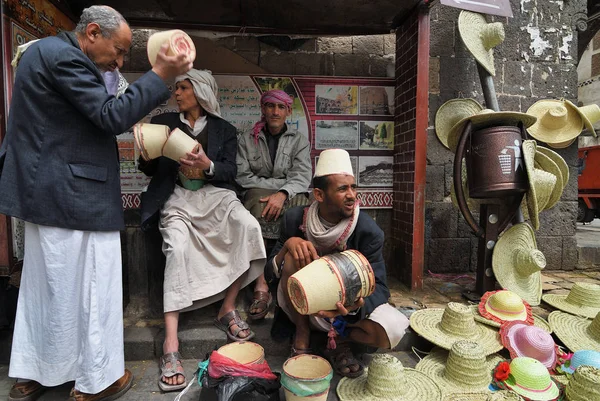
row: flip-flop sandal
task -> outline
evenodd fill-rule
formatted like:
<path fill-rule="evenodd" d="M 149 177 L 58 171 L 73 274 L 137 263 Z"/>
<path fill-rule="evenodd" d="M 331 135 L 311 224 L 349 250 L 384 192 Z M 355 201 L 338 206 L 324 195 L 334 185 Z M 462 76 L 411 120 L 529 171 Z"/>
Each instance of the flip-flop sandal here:
<path fill-rule="evenodd" d="M 248 323 L 242 320 L 237 310 L 234 310 L 222 316 L 220 319 L 214 319 L 214 325 L 221 330 L 225 332 L 228 338 L 233 341 L 248 341 L 254 337 L 255 333 L 250 330 Z M 249 335 L 243 338 L 238 336 L 239 333 L 246 330 L 250 331 Z M 237 325 L 238 329 L 232 330 L 232 325 Z"/>
<path fill-rule="evenodd" d="M 248 309 L 248 319 L 254 321 L 262 319 L 266 316 L 269 311 L 272 304 L 273 299 L 271 294 L 266 291 L 254 291 L 253 296 L 253 301 Z M 257 313 L 249 312 L 253 309 L 258 309 L 261 311 Z"/>
<path fill-rule="evenodd" d="M 18 382 L 13 385 L 10 390 L 8 398 L 8 401 L 33 401 L 38 399 L 47 389 L 47 387 L 43 386 L 39 383 L 35 381 L 29 381 L 27 382 Z"/>
<path fill-rule="evenodd" d="M 159 363 L 161 372 L 158 382 L 159 388 L 164 392 L 168 392 L 180 390 L 187 386 L 187 382 L 186 378 L 181 361 L 181 357 L 179 352 L 170 352 L 172 353 L 167 353 L 160 357 Z M 182 375 L 185 381 L 181 384 L 170 384 L 166 383 L 161 379 L 164 377 L 171 378 L 177 375 Z M 170 364 L 170 367 L 167 367 L 167 364 Z M 181 365 L 181 371 L 178 369 Z"/>
<path fill-rule="evenodd" d="M 365 370 L 363 366 L 353 355 L 349 345 L 342 344 L 338 344 L 336 349 L 327 349 L 324 354 L 331 364 L 335 372 L 342 377 L 355 378 L 361 376 Z M 350 365 L 358 365 L 359 369 L 353 373 L 350 369 Z M 343 368 L 348 368 L 348 372 L 343 372 Z"/>

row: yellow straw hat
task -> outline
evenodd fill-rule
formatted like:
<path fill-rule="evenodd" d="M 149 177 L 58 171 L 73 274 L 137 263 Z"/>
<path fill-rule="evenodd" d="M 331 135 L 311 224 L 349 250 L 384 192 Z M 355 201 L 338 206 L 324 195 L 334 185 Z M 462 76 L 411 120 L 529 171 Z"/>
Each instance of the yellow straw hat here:
<path fill-rule="evenodd" d="M 542 296 L 542 300 L 555 308 L 574 315 L 577 315 L 592 319 L 600 312 L 600 285 L 591 283 L 579 282 L 573 285 L 568 294 L 546 294 Z"/>
<path fill-rule="evenodd" d="M 516 293 L 531 305 L 536 306 L 540 304 L 542 292 L 541 271 L 546 265 L 546 260 L 542 252 L 538 250 L 533 229 L 526 223 L 519 223 L 506 230 L 499 238 L 494 248 L 492 258 L 492 268 L 497 280 L 502 287 Z"/>
<path fill-rule="evenodd" d="M 485 354 L 489 355 L 499 351 L 503 348 L 497 330 L 492 327 L 476 322 L 473 314 L 469 306 L 454 302 L 449 302 L 445 308 L 437 308 L 425 309 L 414 312 L 410 318 L 410 325 L 416 333 L 423 337 L 432 343 L 445 349 L 449 350 L 456 341 L 465 340 L 470 340 L 478 342 L 483 349 Z"/>
<path fill-rule="evenodd" d="M 448 135 L 451 129 L 457 122 L 466 117 L 470 117 L 480 111 L 484 108 L 474 99 L 468 98 L 458 98 L 456 99 L 451 99 L 440 106 L 436 113 L 435 120 L 435 126 L 436 134 L 441 143 L 448 149 Z"/>
<path fill-rule="evenodd" d="M 549 322 L 554 332 L 561 341 L 573 352 L 581 350 L 587 350 L 600 351 L 600 313 L 592 320 L 570 314 L 560 311 L 553 311 L 548 318 Z"/>
<path fill-rule="evenodd" d="M 485 318 L 479 314 L 479 305 L 471 305 L 471 308 L 475 316 L 475 320 L 477 321 L 493 327 L 500 328 L 502 324 L 489 319 Z M 532 314 L 533 318 L 533 326 L 539 327 L 543 329 L 549 333 L 552 333 L 551 327 L 547 321 L 542 317 L 536 314 Z"/>
<path fill-rule="evenodd" d="M 567 100 L 564 102 L 566 102 L 576 109 L 579 114 L 583 120 L 586 129 L 595 137 L 597 136 L 593 125 L 600 120 L 600 107 L 596 104 L 592 104 L 579 107 Z"/>
<path fill-rule="evenodd" d="M 539 154 L 543 154 L 551 159 L 558 167 L 560 171 L 563 184 L 563 190 L 568 183 L 570 176 L 569 168 L 564 158 L 554 151 L 548 148 L 538 145 L 537 144 L 536 151 L 536 156 Z"/>
<path fill-rule="evenodd" d="M 427 356 L 417 364 L 415 368 L 435 381 L 445 394 L 470 391 L 478 391 L 487 392 L 492 381 L 492 372 L 494 367 L 504 359 L 496 353 L 486 357 L 484 350 L 477 342 L 466 340 L 461 340 L 454 343 L 449 351 L 437 347 Z"/>
<path fill-rule="evenodd" d="M 500 22 L 488 23 L 482 14 L 462 10 L 458 19 L 458 26 L 460 35 L 466 47 L 483 68 L 489 72 L 492 76 L 495 76 L 495 72 L 493 52 L 493 48 L 497 46 L 503 42 L 505 37 L 504 27 Z"/>
<path fill-rule="evenodd" d="M 580 134 L 583 128 L 583 120 L 579 114 L 578 109 L 572 103 L 559 100 L 540 100 L 532 105 L 527 111 L 527 114 L 537 117 L 537 122 L 528 128 L 528 132 L 532 137 L 553 147 L 563 146 L 565 147 Z"/>
<path fill-rule="evenodd" d="M 551 198 L 557 181 L 557 177 L 551 173 L 535 167 L 536 143 L 534 140 L 525 140 L 522 144 L 522 151 L 529 182 L 529 188 L 526 194 L 527 213 L 534 229 L 539 230 L 539 213 L 545 209 Z"/>
<path fill-rule="evenodd" d="M 187 55 L 192 63 L 195 59 L 196 55 L 196 49 L 192 40 L 188 34 L 181 30 L 174 30 L 157 32 L 149 37 L 147 45 L 147 53 L 150 64 L 154 67 L 159 50 L 164 43 L 168 43 L 170 48 L 166 51 L 168 56 L 174 56 L 182 53 Z"/>
<path fill-rule="evenodd" d="M 577 138 L 575 138 L 568 141 L 557 143 L 552 144 L 548 144 L 551 148 L 558 149 L 562 149 L 567 148 L 576 141 Z"/>
<path fill-rule="evenodd" d="M 517 294 L 509 290 L 500 290 L 498 291 L 488 291 L 482 297 L 478 307 L 479 314 L 484 317 L 500 323 L 507 321 L 524 321 L 529 324 L 533 324 L 533 318 L 530 305 Z"/>
<path fill-rule="evenodd" d="M 569 401 L 585 401 L 600 400 L 600 369 L 590 366 L 582 366 L 576 369 L 572 377 L 567 384 L 565 390 L 566 399 Z"/>
<path fill-rule="evenodd" d="M 473 131 L 495 126 L 517 126 L 521 121 L 526 129 L 537 121 L 535 117 L 524 113 L 508 111 L 502 111 L 496 112 L 490 109 L 484 109 L 479 112 L 471 116 L 464 117 L 453 126 L 448 134 L 448 143 L 449 149 L 455 152 L 457 147 L 459 138 L 462 133 L 467 122 L 471 121 Z"/>
<path fill-rule="evenodd" d="M 337 387 L 337 395 L 341 401 L 439 401 L 442 396 L 441 389 L 433 380 L 417 370 L 403 367 L 400 361 L 392 355 L 386 354 L 376 354 L 362 376 L 352 379 L 345 377 L 341 379 Z"/>

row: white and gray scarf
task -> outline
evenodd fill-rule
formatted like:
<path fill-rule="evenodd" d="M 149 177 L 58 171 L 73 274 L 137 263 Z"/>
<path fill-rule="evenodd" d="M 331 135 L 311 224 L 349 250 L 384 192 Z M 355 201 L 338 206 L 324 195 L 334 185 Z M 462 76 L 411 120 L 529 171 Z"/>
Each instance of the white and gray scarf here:
<path fill-rule="evenodd" d="M 304 219 L 304 230 L 307 240 L 313 243 L 319 254 L 324 255 L 336 251 L 345 251 L 347 241 L 354 231 L 357 224 L 360 211 L 358 199 L 353 213 L 351 217 L 342 219 L 339 223 L 328 228 L 320 219 L 318 213 L 319 202 L 314 201 L 305 212 Z"/>

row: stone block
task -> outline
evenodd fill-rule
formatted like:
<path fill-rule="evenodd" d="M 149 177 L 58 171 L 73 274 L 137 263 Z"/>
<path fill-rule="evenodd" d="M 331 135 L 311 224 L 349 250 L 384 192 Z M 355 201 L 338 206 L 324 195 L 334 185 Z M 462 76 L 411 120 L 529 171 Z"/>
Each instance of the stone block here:
<path fill-rule="evenodd" d="M 296 53 L 296 62 L 295 73 L 298 75 L 333 75 L 333 55 L 324 53 L 320 54 L 300 53 Z"/>
<path fill-rule="evenodd" d="M 577 241 L 575 237 L 563 237 L 562 252 L 562 270 L 573 270 L 578 268 L 579 261 L 578 258 Z"/>
<path fill-rule="evenodd" d="M 446 6 L 440 4 L 435 6 L 438 8 L 438 20 L 441 21 L 456 22 L 460 13 L 461 10 L 457 8 Z"/>
<path fill-rule="evenodd" d="M 296 54 L 285 52 L 268 52 L 264 54 L 261 51 L 260 62 L 260 67 L 264 68 L 267 72 L 275 74 L 295 74 Z"/>
<path fill-rule="evenodd" d="M 573 144 L 566 148 L 562 149 L 552 149 L 561 155 L 569 167 L 577 167 L 579 162 L 578 157 L 578 145 L 576 140 Z M 577 177 L 577 170 L 574 174 L 575 180 Z"/>
<path fill-rule="evenodd" d="M 428 165 L 426 169 L 426 201 L 437 202 L 443 201 L 445 189 L 444 169 L 444 165 Z"/>
<path fill-rule="evenodd" d="M 356 54 L 384 55 L 384 35 L 369 35 L 365 36 L 356 36 L 352 37 L 352 45 L 353 53 Z"/>
<path fill-rule="evenodd" d="M 433 202 L 435 203 L 426 203 L 425 212 L 425 236 L 426 240 L 433 238 L 456 238 L 457 234 L 457 227 L 458 213 L 451 203 Z"/>
<path fill-rule="evenodd" d="M 539 215 L 540 225 L 540 229 L 536 234 L 539 236 L 565 236 L 570 237 L 575 235 L 577 209 L 578 205 L 577 202 L 564 202 L 560 201 L 551 209 L 542 211 Z"/>
<path fill-rule="evenodd" d="M 236 51 L 236 54 L 242 57 L 246 60 L 256 65 L 259 65 L 260 59 L 260 53 L 257 51 Z"/>
<path fill-rule="evenodd" d="M 507 61 L 498 67 L 502 73 L 501 83 L 499 86 L 500 93 L 504 94 L 526 96 L 531 96 L 531 92 L 532 70 L 529 65 L 522 62 Z"/>
<path fill-rule="evenodd" d="M 347 54 L 352 53 L 352 37 L 346 36 L 341 37 L 324 37 L 318 38 L 317 43 L 317 51 L 320 53 L 324 53 Z"/>
<path fill-rule="evenodd" d="M 122 70 L 125 71 L 146 71 L 152 68 L 148 60 L 147 51 L 147 42 L 150 35 L 157 31 L 146 29 L 134 29 L 132 32 L 132 41 L 128 58 L 124 63 Z"/>
<path fill-rule="evenodd" d="M 497 63 L 501 63 L 504 61 L 518 61 L 523 62 L 522 50 L 529 46 L 529 36 L 526 31 L 521 29 L 522 25 L 513 19 L 509 24 L 504 22 L 505 40 L 499 45 L 494 48 L 494 57 Z M 513 6 L 513 12 L 515 11 Z"/>
<path fill-rule="evenodd" d="M 439 94 L 440 90 L 440 59 L 436 57 L 430 57 L 429 64 L 429 94 Z"/>
<path fill-rule="evenodd" d="M 454 207 L 458 214 L 458 228 L 457 233 L 458 237 L 463 238 L 474 238 L 475 235 L 473 231 L 458 208 Z M 476 222 L 479 224 L 479 218 L 480 214 L 478 210 L 470 210 Z"/>
<path fill-rule="evenodd" d="M 475 62 L 473 58 L 466 58 L 440 57 L 440 92 L 443 94 L 448 92 L 452 93 L 450 98 L 457 97 L 457 93 L 462 93 L 466 97 L 470 97 L 471 92 L 480 88 L 479 79 Z"/>
<path fill-rule="evenodd" d="M 124 344 L 125 360 L 130 361 L 136 361 L 156 358 L 157 354 L 155 350 L 155 338 L 161 329 L 156 328 L 145 327 L 126 327 L 124 330 Z M 159 349 L 158 347 L 159 352 L 162 351 L 162 342 Z"/>
<path fill-rule="evenodd" d="M 258 41 L 257 37 L 247 36 L 239 36 L 235 38 L 235 51 L 260 52 L 262 44 Z"/>
<path fill-rule="evenodd" d="M 315 53 L 317 48 L 317 39 L 315 38 L 306 38 L 306 41 L 299 47 L 294 51 L 297 52 L 302 52 Z"/>
<path fill-rule="evenodd" d="M 526 35 L 522 43 L 524 48 L 520 48 L 522 56 L 527 62 L 532 63 L 546 62 L 553 63 L 558 62 L 558 29 L 545 25 L 537 26 L 521 26 L 521 29 Z"/>
<path fill-rule="evenodd" d="M 428 124 L 429 128 L 435 129 L 435 117 L 437 112 L 439 108 L 443 103 L 443 101 L 439 94 L 433 94 L 430 90 L 429 101 L 429 122 Z M 432 78 L 430 74 L 430 83 Z M 433 164 L 439 164 L 434 162 Z M 439 76 L 437 78 L 439 81 Z M 438 88 L 439 90 L 439 85 Z M 428 145 L 429 147 L 429 142 Z"/>
<path fill-rule="evenodd" d="M 456 31 L 456 23 L 453 21 L 440 21 L 431 23 L 430 44 L 430 56 L 434 57 L 445 56 L 454 56 L 456 40 L 460 40 Z"/>
<path fill-rule="evenodd" d="M 453 179 L 453 164 L 447 163 L 445 164 L 444 165 L 444 178 L 445 182 L 444 197 L 446 201 L 450 201 L 451 203 L 451 191 Z"/>
<path fill-rule="evenodd" d="M 428 129 L 428 134 L 427 159 L 433 164 L 442 164 L 453 163 L 454 153 L 445 147 L 438 139 L 434 129 Z"/>
<path fill-rule="evenodd" d="M 348 54 L 333 54 L 334 62 L 334 75 L 339 76 L 368 76 L 369 74 L 370 60 L 368 55 L 364 54 L 360 55 Z"/>
<path fill-rule="evenodd" d="M 394 61 L 384 57 L 378 56 L 370 56 L 369 71 L 369 76 L 378 77 L 387 77 L 388 68 L 389 64 L 394 62 Z"/>
<path fill-rule="evenodd" d="M 470 262 L 470 254 L 471 248 L 470 239 L 450 238 L 435 238 L 428 241 L 426 245 L 425 262 L 425 271 L 430 270 L 437 273 L 460 272 L 468 271 Z"/>
<path fill-rule="evenodd" d="M 575 65 L 569 64 L 558 64 L 533 63 L 532 86 L 532 96 L 542 99 L 547 98 L 556 98 L 577 99 L 577 70 Z"/>
<path fill-rule="evenodd" d="M 497 95 L 500 110 L 505 111 L 521 111 L 521 96 L 517 96 Z"/>
<path fill-rule="evenodd" d="M 547 237 L 538 235 L 536 238 L 538 248 L 544 255 L 546 259 L 546 270 L 562 270 L 562 251 L 563 237 Z"/>
<path fill-rule="evenodd" d="M 577 167 L 569 167 L 569 180 L 567 184 L 564 189 L 563 193 L 561 197 L 561 201 L 577 201 L 578 197 L 578 174 L 577 176 L 578 171 Z"/>
<path fill-rule="evenodd" d="M 233 51 L 237 50 L 236 49 L 236 39 L 238 39 L 234 36 L 230 36 L 226 37 L 223 37 L 213 40 L 214 44 L 220 47 L 223 47 Z M 254 50 L 258 51 L 258 47 Z"/>
<path fill-rule="evenodd" d="M 386 34 L 388 35 L 383 35 L 384 39 L 384 55 L 388 55 L 393 54 L 395 55 L 396 51 L 396 35 L 394 34 Z"/>
<path fill-rule="evenodd" d="M 471 272 L 475 272 L 477 271 L 478 263 L 478 248 L 479 240 L 476 238 L 471 238 L 470 264 L 469 271 Z"/>

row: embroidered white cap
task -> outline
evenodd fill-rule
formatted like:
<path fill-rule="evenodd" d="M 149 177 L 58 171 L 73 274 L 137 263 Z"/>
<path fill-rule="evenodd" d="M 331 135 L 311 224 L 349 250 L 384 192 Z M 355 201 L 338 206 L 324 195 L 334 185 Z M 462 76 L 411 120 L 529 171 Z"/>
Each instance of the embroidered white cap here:
<path fill-rule="evenodd" d="M 318 177 L 336 174 L 350 175 L 354 176 L 349 153 L 345 150 L 341 149 L 326 149 L 319 156 L 315 171 L 314 177 Z"/>

